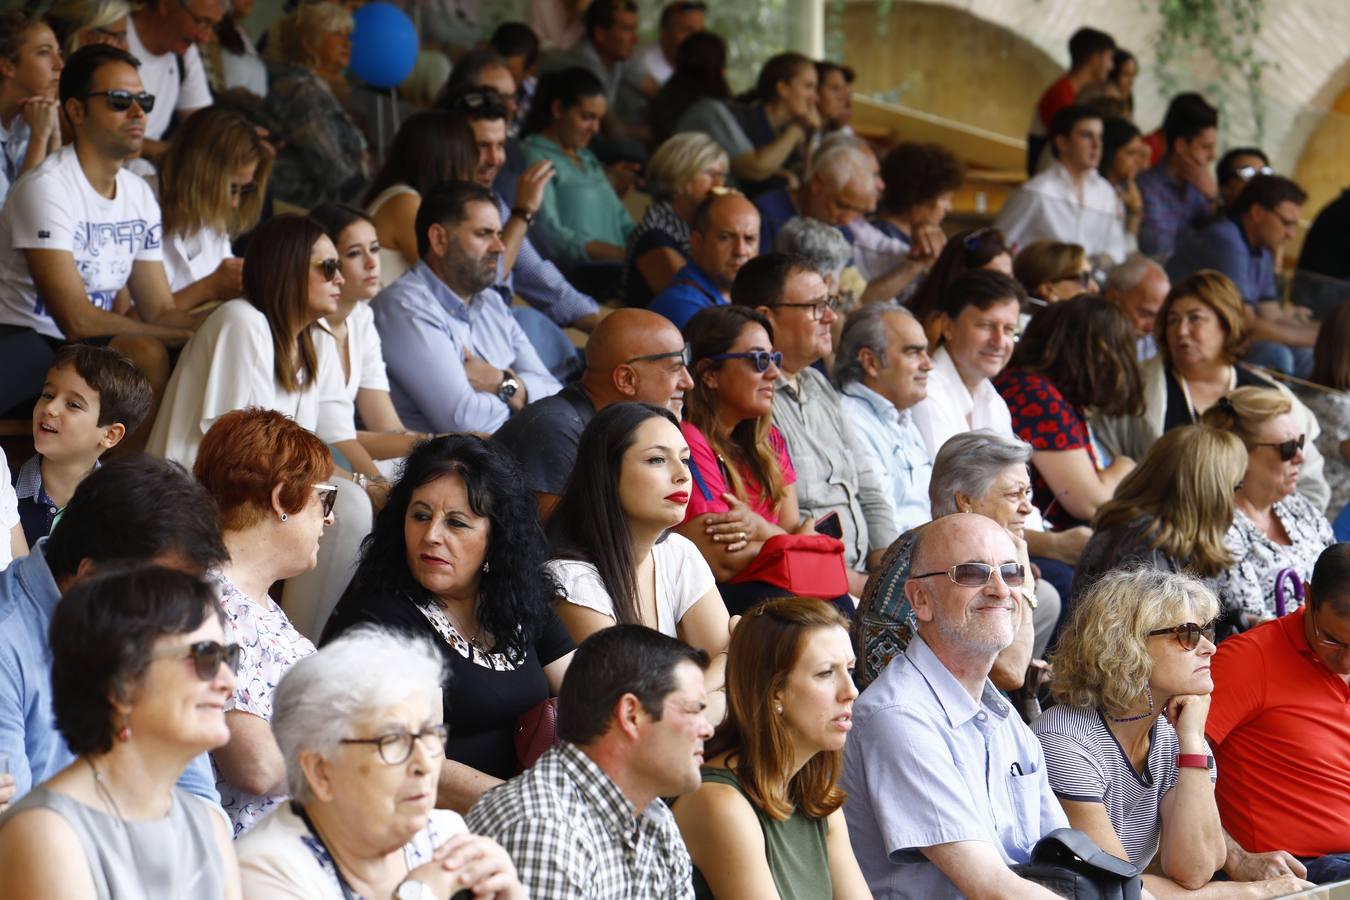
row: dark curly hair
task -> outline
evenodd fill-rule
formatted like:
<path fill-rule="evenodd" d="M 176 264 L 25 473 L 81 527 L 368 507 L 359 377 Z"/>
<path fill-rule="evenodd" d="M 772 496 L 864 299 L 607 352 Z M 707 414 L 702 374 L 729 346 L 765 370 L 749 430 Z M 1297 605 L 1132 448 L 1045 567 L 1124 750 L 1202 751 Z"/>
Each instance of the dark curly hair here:
<path fill-rule="evenodd" d="M 213 589 L 200 579 L 180 571 L 150 564 L 132 567 L 114 567 L 78 582 L 63 596 L 52 617 L 49 641 L 52 663 L 52 705 L 56 726 L 74 755 L 106 753 L 111 750 L 116 729 L 114 698 L 127 703 L 133 685 L 146 674 L 158 638 L 191 633 L 211 615 L 224 622 Z"/>
<path fill-rule="evenodd" d="M 934 143 L 902 142 L 889 151 L 881 162 L 880 174 L 885 186 L 881 199 L 881 211 L 894 214 L 904 214 L 914 208 L 934 201 L 941 195 L 958 189 L 965 181 L 965 164 L 945 146 Z"/>
<path fill-rule="evenodd" d="M 524 654 L 547 625 L 558 586 L 546 567 L 547 543 L 538 519 L 536 502 L 510 452 L 474 434 L 451 434 L 424 442 L 414 449 L 363 544 L 360 563 L 341 605 L 360 602 L 363 597 L 390 593 L 405 596 L 421 607 L 433 604 L 436 598 L 413 577 L 407 563 L 404 523 L 415 490 L 449 474 L 463 479 L 471 509 L 491 522 L 485 561 L 489 570 L 481 575 L 476 614 L 485 634 L 493 636 L 495 653 Z M 324 641 L 334 637 L 326 632 Z"/>

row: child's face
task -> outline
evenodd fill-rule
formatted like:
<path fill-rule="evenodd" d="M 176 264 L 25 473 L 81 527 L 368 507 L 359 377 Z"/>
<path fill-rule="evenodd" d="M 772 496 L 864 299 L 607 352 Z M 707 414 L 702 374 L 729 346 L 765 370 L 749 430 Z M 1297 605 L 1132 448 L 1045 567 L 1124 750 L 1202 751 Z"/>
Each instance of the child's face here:
<path fill-rule="evenodd" d="M 49 371 L 33 416 L 33 435 L 36 452 L 49 459 L 66 459 L 89 455 L 97 456 L 119 442 L 123 429 L 119 423 L 99 427 L 100 395 L 70 366 L 58 366 Z"/>

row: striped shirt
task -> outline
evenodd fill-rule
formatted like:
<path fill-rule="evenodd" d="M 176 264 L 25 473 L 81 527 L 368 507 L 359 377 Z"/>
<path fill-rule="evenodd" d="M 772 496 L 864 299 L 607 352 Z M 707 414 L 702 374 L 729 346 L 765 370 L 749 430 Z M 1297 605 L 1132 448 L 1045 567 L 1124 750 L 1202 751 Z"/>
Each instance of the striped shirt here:
<path fill-rule="evenodd" d="M 1141 773 L 1132 766 L 1099 710 L 1074 708 L 1058 705 L 1045 712 L 1032 726 L 1043 748 L 1051 788 L 1060 799 L 1103 805 L 1131 863 L 1144 869 L 1156 853 L 1160 842 L 1160 799 L 1176 785 L 1179 742 L 1175 730 L 1160 713 L 1152 729 L 1145 771 Z M 1209 774 L 1212 781 L 1218 776 L 1212 761 Z M 1213 755 L 1207 744 L 1204 753 Z"/>

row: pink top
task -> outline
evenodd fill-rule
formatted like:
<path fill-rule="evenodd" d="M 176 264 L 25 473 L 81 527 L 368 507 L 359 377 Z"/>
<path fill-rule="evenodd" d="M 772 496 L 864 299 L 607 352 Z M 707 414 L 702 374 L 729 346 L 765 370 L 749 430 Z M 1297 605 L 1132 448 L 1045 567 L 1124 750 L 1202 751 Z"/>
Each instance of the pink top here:
<path fill-rule="evenodd" d="M 690 448 L 690 466 L 695 482 L 687 509 L 685 521 L 704 514 L 725 512 L 730 507 L 722 498 L 722 494 L 730 491 L 717 456 L 701 430 L 685 421 L 680 428 Z M 757 481 L 749 472 L 741 471 L 747 490 L 747 501 L 753 510 L 771 523 L 778 524 L 779 518 Z M 771 427 L 768 438 L 774 451 L 786 485 L 795 484 L 796 476 L 784 437 L 776 427 Z"/>

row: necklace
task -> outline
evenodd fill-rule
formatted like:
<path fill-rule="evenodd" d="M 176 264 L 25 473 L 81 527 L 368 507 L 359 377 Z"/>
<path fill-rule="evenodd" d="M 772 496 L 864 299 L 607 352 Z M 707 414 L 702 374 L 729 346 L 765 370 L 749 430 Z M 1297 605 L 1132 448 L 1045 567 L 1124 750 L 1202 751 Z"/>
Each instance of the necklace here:
<path fill-rule="evenodd" d="M 482 624 L 480 623 L 472 636 L 470 636 L 468 630 L 459 623 L 456 616 L 452 615 L 447 605 L 441 603 L 441 608 L 450 624 L 455 630 L 469 645 L 472 651 L 476 651 L 486 656 L 488 652 L 486 645 L 481 641 L 482 629 Z"/>
<path fill-rule="evenodd" d="M 105 781 L 103 775 L 88 756 L 84 758 L 93 775 L 96 792 L 115 816 L 125 834 L 135 870 L 143 875 L 146 871 L 139 861 L 139 856 L 136 850 L 136 845 L 126 820 Z"/>
<path fill-rule="evenodd" d="M 1117 718 L 1106 714 L 1106 718 L 1115 723 L 1122 724 L 1136 721 L 1158 715 L 1154 708 L 1154 702 L 1150 687 L 1146 684 L 1146 691 L 1148 702 L 1148 711 L 1139 715 L 1121 718 Z"/>

